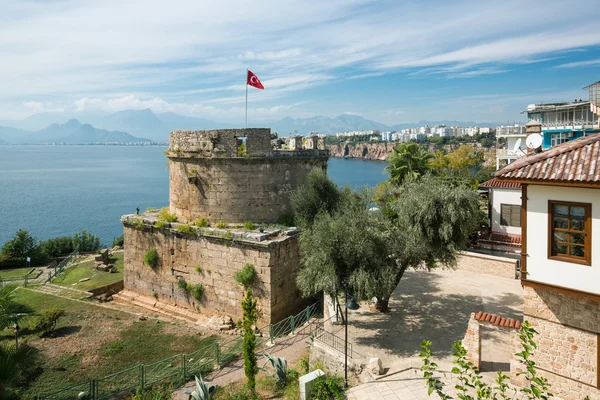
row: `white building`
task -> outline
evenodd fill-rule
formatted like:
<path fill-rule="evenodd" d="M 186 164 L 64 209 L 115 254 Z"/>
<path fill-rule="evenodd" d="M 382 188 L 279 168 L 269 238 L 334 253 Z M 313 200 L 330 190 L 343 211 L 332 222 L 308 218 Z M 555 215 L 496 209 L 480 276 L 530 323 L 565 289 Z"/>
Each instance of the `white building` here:
<path fill-rule="evenodd" d="M 512 126 L 501 126 L 496 129 L 496 139 L 503 138 L 506 140 L 505 148 L 498 148 L 496 151 L 496 170 L 500 169 L 500 164 L 503 159 L 508 164 L 527 154 L 526 139 L 526 126 L 522 125 L 514 125 Z"/>
<path fill-rule="evenodd" d="M 521 282 L 524 287 L 524 318 L 540 333 L 536 340 L 539 345 L 534 358 L 538 372 L 548 379 L 557 398 L 568 400 L 581 399 L 588 395 L 593 399 L 600 399 L 600 135 L 593 135 L 558 145 L 548 151 L 523 157 L 496 173 L 496 180 L 521 184 L 521 223 L 522 227 Z M 511 373 L 517 372 L 521 368 L 516 360 L 511 360 Z"/>
<path fill-rule="evenodd" d="M 516 182 L 509 182 L 494 178 L 481 184 L 480 188 L 488 190 L 488 220 L 490 228 L 490 234 L 486 237 L 481 238 L 478 242 L 479 247 L 506 252 L 511 252 L 516 253 L 520 251 L 521 241 L 521 185 Z"/>

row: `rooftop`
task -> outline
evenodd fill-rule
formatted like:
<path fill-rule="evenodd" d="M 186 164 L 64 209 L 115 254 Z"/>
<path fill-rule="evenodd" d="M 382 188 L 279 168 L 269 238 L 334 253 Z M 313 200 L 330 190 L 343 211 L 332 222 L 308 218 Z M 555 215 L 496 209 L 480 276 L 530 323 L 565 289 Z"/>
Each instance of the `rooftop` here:
<path fill-rule="evenodd" d="M 508 165 L 494 174 L 496 179 L 517 181 L 521 183 L 540 181 L 559 183 L 583 183 L 593 185 L 600 185 L 600 134 L 580 138 L 576 140 L 566 142 L 540 153 L 525 156 Z"/>
<path fill-rule="evenodd" d="M 524 113 L 542 111 L 547 111 L 560 110 L 574 108 L 588 105 L 590 104 L 589 100 L 583 100 L 575 100 L 572 102 L 549 103 L 531 104 L 526 107 L 528 108 L 520 113 Z"/>
<path fill-rule="evenodd" d="M 494 188 L 515 189 L 520 189 L 522 185 L 518 182 L 508 181 L 502 180 L 495 178 L 493 178 L 479 185 L 480 187 L 487 188 Z"/>

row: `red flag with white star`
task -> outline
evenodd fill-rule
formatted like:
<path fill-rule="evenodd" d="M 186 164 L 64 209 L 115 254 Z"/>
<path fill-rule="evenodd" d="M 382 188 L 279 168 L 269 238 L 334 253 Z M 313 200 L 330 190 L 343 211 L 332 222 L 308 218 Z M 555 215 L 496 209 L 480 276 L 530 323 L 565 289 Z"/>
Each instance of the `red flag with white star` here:
<path fill-rule="evenodd" d="M 264 86 L 263 85 L 258 78 L 252 71 L 248 70 L 247 73 L 247 85 L 253 86 L 254 87 L 258 89 L 264 90 Z"/>

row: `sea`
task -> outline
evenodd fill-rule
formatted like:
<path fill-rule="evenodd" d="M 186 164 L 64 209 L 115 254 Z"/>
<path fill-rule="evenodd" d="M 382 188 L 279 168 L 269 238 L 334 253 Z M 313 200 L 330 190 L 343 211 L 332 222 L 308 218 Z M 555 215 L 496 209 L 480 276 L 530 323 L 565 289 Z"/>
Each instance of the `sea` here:
<path fill-rule="evenodd" d="M 155 146 L 6 146 L 0 146 L 0 246 L 12 238 L 17 229 L 26 229 L 39 240 L 74 234 L 84 229 L 98 236 L 104 244 L 111 244 L 113 239 L 122 234 L 123 229 L 119 219 L 124 214 L 135 213 L 136 208 L 161 207 L 169 204 L 168 172 L 164 153 L 167 147 Z M 355 189 L 374 186 L 388 178 L 384 162 L 355 159 L 329 158 L 328 174 L 338 186 L 349 185 Z"/>

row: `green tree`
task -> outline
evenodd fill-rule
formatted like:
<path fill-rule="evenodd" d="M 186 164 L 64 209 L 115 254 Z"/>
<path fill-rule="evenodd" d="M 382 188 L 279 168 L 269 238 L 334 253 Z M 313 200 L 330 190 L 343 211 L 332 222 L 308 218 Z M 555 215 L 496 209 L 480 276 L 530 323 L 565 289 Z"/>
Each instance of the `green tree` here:
<path fill-rule="evenodd" d="M 77 232 L 73 237 L 73 247 L 81 252 L 86 252 L 95 251 L 100 248 L 100 241 L 99 237 L 87 232 L 86 230 L 82 230 L 81 232 Z"/>
<path fill-rule="evenodd" d="M 247 378 L 247 387 L 255 394 L 256 377 L 258 370 L 256 352 L 256 336 L 254 331 L 254 327 L 258 317 L 257 304 L 257 299 L 253 298 L 252 292 L 249 288 L 242 303 L 244 336 L 243 339 L 244 361 L 244 371 Z"/>
<path fill-rule="evenodd" d="M 433 154 L 429 152 L 413 142 L 408 143 L 404 143 L 394 147 L 392 154 L 386 159 L 389 164 L 387 168 L 390 174 L 390 179 L 394 184 L 399 185 L 403 183 L 407 178 L 410 179 L 424 175 L 430 169 L 429 162 Z"/>
<path fill-rule="evenodd" d="M 36 238 L 31 235 L 27 230 L 20 229 L 16 232 L 14 237 L 3 245 L 2 250 L 2 254 L 7 256 L 11 258 L 24 258 L 28 256 L 31 257 L 36 250 L 37 246 L 37 242 Z"/>
<path fill-rule="evenodd" d="M 22 345 L 17 348 L 7 343 L 4 343 L 0 345 L 0 398 L 5 399 L 18 398 L 13 389 L 18 386 L 18 380 L 26 370 L 34 365 L 37 357 L 35 349 L 26 345 Z"/>
<path fill-rule="evenodd" d="M 330 213 L 336 209 L 338 205 L 340 195 L 337 187 L 333 181 L 329 178 L 324 170 L 319 168 L 315 168 L 309 172 L 305 184 L 296 190 L 291 197 L 291 202 L 296 222 L 300 227 L 310 227 L 319 212 L 325 212 Z"/>

